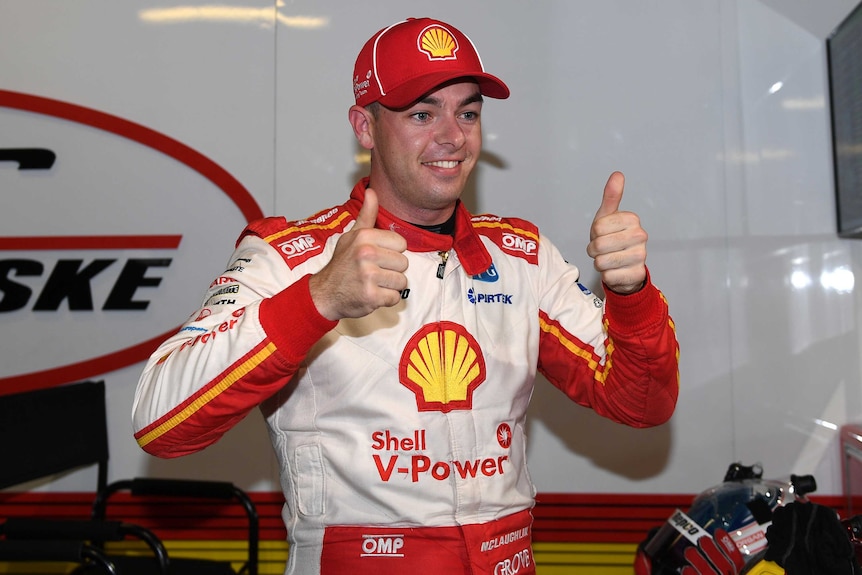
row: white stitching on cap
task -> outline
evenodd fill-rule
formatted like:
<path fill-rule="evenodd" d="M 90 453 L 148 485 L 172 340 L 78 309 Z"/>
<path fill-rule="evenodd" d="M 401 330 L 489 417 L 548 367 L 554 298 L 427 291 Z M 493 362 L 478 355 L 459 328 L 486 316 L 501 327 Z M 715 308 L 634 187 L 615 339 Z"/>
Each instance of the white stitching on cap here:
<path fill-rule="evenodd" d="M 377 46 L 381 38 L 390 30 L 396 26 L 406 23 L 408 20 L 404 20 L 391 25 L 382 31 L 375 40 L 372 52 L 372 65 L 375 78 L 381 97 L 385 96 L 386 94 L 383 88 L 377 68 Z"/>

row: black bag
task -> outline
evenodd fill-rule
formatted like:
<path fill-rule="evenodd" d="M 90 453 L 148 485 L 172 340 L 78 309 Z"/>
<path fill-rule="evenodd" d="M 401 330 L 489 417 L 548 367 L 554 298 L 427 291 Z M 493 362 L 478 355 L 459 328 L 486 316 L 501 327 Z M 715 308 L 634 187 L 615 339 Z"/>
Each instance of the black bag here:
<path fill-rule="evenodd" d="M 808 502 L 795 501 L 774 510 L 772 521 L 766 532 L 768 543 L 765 559 L 776 563 L 784 569 L 787 575 L 858 575 L 862 573 L 850 536 L 833 509 L 825 506 Z"/>

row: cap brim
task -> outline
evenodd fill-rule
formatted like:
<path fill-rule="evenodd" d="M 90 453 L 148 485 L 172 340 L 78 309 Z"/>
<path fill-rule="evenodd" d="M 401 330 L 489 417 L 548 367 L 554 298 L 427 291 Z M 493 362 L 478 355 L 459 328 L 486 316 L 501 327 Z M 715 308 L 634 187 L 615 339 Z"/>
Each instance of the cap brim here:
<path fill-rule="evenodd" d="M 409 107 L 440 86 L 448 82 L 462 78 L 476 81 L 483 96 L 499 99 L 505 99 L 509 97 L 510 91 L 504 82 L 495 76 L 484 73 L 474 73 L 466 75 L 448 71 L 434 74 L 427 74 L 420 77 L 408 80 L 379 98 L 377 101 L 388 108 L 397 109 Z"/>

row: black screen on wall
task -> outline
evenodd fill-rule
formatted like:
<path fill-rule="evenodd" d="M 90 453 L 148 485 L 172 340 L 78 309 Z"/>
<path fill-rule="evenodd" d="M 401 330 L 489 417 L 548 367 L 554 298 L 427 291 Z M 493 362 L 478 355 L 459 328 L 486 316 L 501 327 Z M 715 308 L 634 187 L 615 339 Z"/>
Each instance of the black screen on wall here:
<path fill-rule="evenodd" d="M 827 49 L 834 171 L 838 235 L 842 237 L 862 238 L 862 2 L 835 28 L 827 39 Z"/>

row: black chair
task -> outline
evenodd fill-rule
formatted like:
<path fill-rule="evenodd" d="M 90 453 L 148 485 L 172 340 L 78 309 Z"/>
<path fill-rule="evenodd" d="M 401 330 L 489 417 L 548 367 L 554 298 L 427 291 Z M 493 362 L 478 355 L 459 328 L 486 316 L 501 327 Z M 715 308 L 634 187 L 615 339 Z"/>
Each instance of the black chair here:
<path fill-rule="evenodd" d="M 105 384 L 100 381 L 76 384 L 0 396 L 0 489 L 35 481 L 47 480 L 59 474 L 95 466 L 97 492 L 106 487 L 108 472 L 108 432 L 105 405 Z M 43 517 L 8 517 L 0 526 L 0 561 L 13 563 L 26 562 L 60 562 L 77 564 L 80 569 L 95 573 L 117 573 L 116 566 L 102 548 L 105 541 L 121 541 L 132 538 L 144 541 L 151 549 L 158 569 L 152 573 L 167 573 L 167 552 L 156 536 L 146 528 L 118 521 L 96 523 L 86 518 L 78 520 Z"/>
<path fill-rule="evenodd" d="M 156 496 L 198 501 L 209 500 L 240 505 L 248 522 L 248 557 L 240 572 L 258 575 L 258 516 L 254 505 L 246 493 L 231 483 L 206 481 L 135 478 L 107 484 L 108 440 L 104 381 L 89 381 L 41 390 L 0 396 L 0 489 L 88 466 L 96 466 L 96 492 L 90 518 L 78 520 L 18 517 L 8 518 L 0 527 L 0 548 L 0 560 L 19 561 L 56 560 L 55 555 L 63 547 L 65 560 L 80 563 L 76 573 L 105 573 L 102 563 L 109 565 L 120 575 L 139 573 L 222 575 L 236 574 L 230 562 L 204 559 L 169 558 L 162 541 L 149 529 L 106 514 L 108 499 L 120 490 L 127 490 L 134 496 Z M 153 553 L 151 557 L 105 553 L 105 543 L 124 540 L 128 538 L 143 540 Z M 13 551 L 12 546 L 32 546 L 26 557 L 23 551 Z M 36 551 L 41 547 L 44 551 L 41 556 Z"/>
<path fill-rule="evenodd" d="M 103 552 L 81 541 L 54 541 L 47 544 L 44 540 L 0 540 L 0 558 L 12 562 L 37 562 L 42 563 L 55 561 L 62 563 L 77 563 L 88 568 L 93 565 L 97 569 L 96 573 L 105 573 L 109 575 L 119 575 L 114 564 L 105 556 Z"/>
<path fill-rule="evenodd" d="M 234 570 L 230 562 L 184 558 L 170 558 L 169 574 L 222 575 L 258 575 L 259 533 L 259 518 L 255 505 L 246 492 L 229 482 L 154 478 L 136 478 L 112 482 L 97 494 L 93 504 L 92 515 L 94 520 L 105 520 L 108 516 L 109 504 L 113 495 L 124 492 L 134 497 L 146 497 L 163 499 L 167 505 L 206 501 L 214 501 L 223 504 L 239 505 L 245 516 L 247 535 L 247 558 L 238 572 Z M 129 559 L 113 558 L 122 572 L 130 570 Z"/>
<path fill-rule="evenodd" d="M 141 573 L 168 575 L 169 567 L 167 552 L 161 542 L 150 530 L 134 524 L 117 521 L 105 521 L 12 517 L 0 525 L 0 535 L 5 538 L 0 541 L 0 559 L 11 561 L 43 562 L 54 561 L 79 563 L 73 573 L 99 573 L 106 572 L 119 575 L 130 571 L 121 568 L 117 559 L 107 554 L 102 546 L 108 541 L 115 542 L 136 538 L 147 544 L 152 554 L 152 558 L 147 558 L 147 569 Z"/>
<path fill-rule="evenodd" d="M 97 491 L 106 485 L 108 453 L 104 382 L 87 382 L 81 384 L 0 396 L 0 489 L 47 478 L 69 471 L 95 466 Z M 0 560 L 7 562 L 54 562 L 73 563 L 97 573 L 117 573 L 115 566 L 101 549 L 89 541 L 88 529 L 100 528 L 95 532 L 102 541 L 118 541 L 133 537 L 144 540 L 152 549 L 166 574 L 167 570 L 167 556 L 163 546 L 153 534 L 144 528 L 119 522 L 94 526 L 84 518 L 80 521 L 56 520 L 45 518 L 10 517 L 0 525 Z"/>
<path fill-rule="evenodd" d="M 95 465 L 97 473 L 95 491 L 103 489 L 107 485 L 108 447 L 104 382 L 86 382 L 27 392 L 0 396 L 0 489 L 50 477 L 57 474 Z"/>

